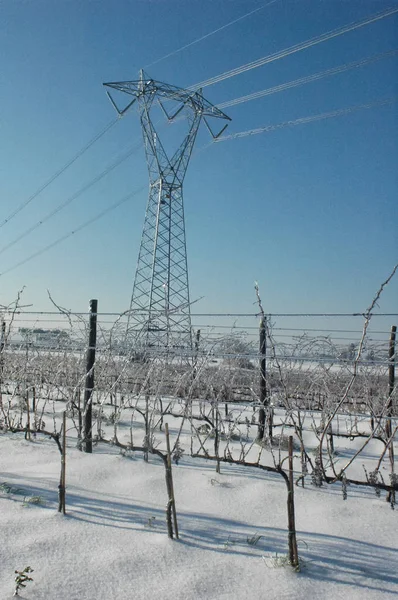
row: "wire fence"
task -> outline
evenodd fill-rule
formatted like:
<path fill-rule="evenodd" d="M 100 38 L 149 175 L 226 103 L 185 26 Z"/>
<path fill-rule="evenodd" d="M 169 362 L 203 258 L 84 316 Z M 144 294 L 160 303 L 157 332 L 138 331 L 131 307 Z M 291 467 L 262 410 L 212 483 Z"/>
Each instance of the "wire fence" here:
<path fill-rule="evenodd" d="M 349 482 L 385 490 L 393 508 L 398 482 L 395 471 L 396 438 L 398 433 L 398 413 L 395 379 L 395 350 L 393 332 L 384 325 L 393 315 L 378 315 L 371 330 L 369 316 L 354 315 L 267 315 L 245 314 L 193 314 L 194 331 L 192 348 L 168 347 L 136 348 L 127 342 L 128 323 L 127 314 L 96 313 L 96 301 L 90 301 L 92 313 L 2 311 L 0 346 L 0 432 L 22 433 L 27 440 L 36 440 L 38 436 L 55 441 L 61 453 L 65 457 L 66 441 L 89 453 L 100 444 L 127 457 L 137 452 L 161 456 L 168 465 L 184 456 L 215 461 L 217 473 L 222 462 L 258 468 L 281 474 L 287 453 L 298 483 L 310 479 L 315 486 L 341 481 L 344 487 Z M 172 449 L 165 442 L 163 431 L 169 432 L 169 424 L 173 438 Z M 65 485 L 61 470 L 60 506 Z"/>
<path fill-rule="evenodd" d="M 260 348 L 259 315 L 239 313 L 192 314 L 194 341 L 192 348 L 172 347 L 153 347 L 138 351 L 126 341 L 127 315 L 123 313 L 97 313 L 96 356 L 94 370 L 93 403 L 111 403 L 119 396 L 125 403 L 149 392 L 157 397 L 199 399 L 203 402 L 249 403 L 259 406 L 265 400 L 261 396 L 262 379 L 266 381 L 265 392 L 274 406 L 306 407 L 315 410 L 324 410 L 340 401 L 355 369 L 355 382 L 344 404 L 344 410 L 380 414 L 389 395 L 393 398 L 392 409 L 396 414 L 395 384 L 391 390 L 391 369 L 395 362 L 395 355 L 391 355 L 391 328 L 386 325 L 397 319 L 397 315 L 379 314 L 373 316 L 363 339 L 364 316 L 360 313 L 300 314 L 266 315 L 267 329 L 265 346 Z M 72 403 L 83 394 L 86 388 L 89 317 L 88 313 L 72 313 L 61 311 L 14 310 L 2 311 L 2 329 L 0 347 L 0 392 L 15 395 L 29 395 Z"/>
<path fill-rule="evenodd" d="M 360 313 L 304 313 L 300 314 L 274 314 L 266 315 L 268 324 L 276 350 L 302 360 L 327 358 L 337 360 L 353 357 L 363 332 L 364 315 Z M 69 347 L 75 349 L 85 345 L 85 338 L 88 325 L 88 313 L 61 313 L 57 311 L 19 311 L 9 312 L 0 310 L 0 319 L 6 324 L 8 344 L 19 346 L 53 349 Z M 258 343 L 260 318 L 258 314 L 236 313 L 193 313 L 192 318 L 192 327 L 194 335 L 200 330 L 200 349 L 208 351 L 212 345 L 215 354 L 225 354 L 228 347 L 237 353 L 254 358 L 258 357 Z M 388 361 L 388 357 L 385 351 L 389 344 L 391 325 L 398 321 L 398 314 L 372 314 L 365 341 L 365 348 L 360 361 L 377 361 L 381 363 Z M 126 313 L 102 313 L 97 313 L 99 337 L 98 345 L 100 349 L 109 345 L 112 337 L 115 345 L 122 339 L 128 326 Z"/>

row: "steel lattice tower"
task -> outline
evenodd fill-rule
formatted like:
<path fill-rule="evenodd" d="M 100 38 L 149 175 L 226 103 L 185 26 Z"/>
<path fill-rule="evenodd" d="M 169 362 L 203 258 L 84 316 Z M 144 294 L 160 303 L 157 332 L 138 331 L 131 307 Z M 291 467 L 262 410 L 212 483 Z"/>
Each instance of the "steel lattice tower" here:
<path fill-rule="evenodd" d="M 150 79 L 147 74 L 141 71 L 139 80 L 122 82 L 104 83 L 105 86 L 131 95 L 134 99 L 121 111 L 108 91 L 108 95 L 118 114 L 123 115 L 137 100 L 149 173 L 149 194 L 130 307 L 126 339 L 129 349 L 172 348 L 192 350 L 192 339 L 183 196 L 183 182 L 202 117 L 214 139 L 224 131 L 226 124 L 215 135 L 208 122 L 209 117 L 230 120 L 227 116 L 204 98 L 200 92 L 180 88 Z M 175 153 L 169 158 L 155 128 L 150 114 L 155 105 L 160 106 L 169 123 L 184 112 L 188 123 L 188 132 Z M 170 116 L 162 103 L 167 100 L 174 101 L 174 110 Z"/>

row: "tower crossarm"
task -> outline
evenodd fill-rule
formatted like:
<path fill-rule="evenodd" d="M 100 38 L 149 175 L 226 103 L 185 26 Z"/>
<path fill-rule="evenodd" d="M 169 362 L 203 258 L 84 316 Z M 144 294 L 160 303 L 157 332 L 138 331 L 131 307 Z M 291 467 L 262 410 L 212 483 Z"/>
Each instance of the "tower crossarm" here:
<path fill-rule="evenodd" d="M 172 100 L 186 105 L 190 105 L 194 111 L 200 111 L 202 116 L 210 118 L 213 117 L 230 121 L 231 119 L 226 114 L 203 97 L 200 90 L 196 91 L 189 90 L 168 84 L 149 78 L 145 72 L 141 70 L 141 76 L 139 80 L 116 82 L 109 82 L 102 84 L 106 87 L 120 91 L 130 95 L 137 99 L 141 96 L 155 96 L 159 99 L 168 100 Z M 170 121 L 174 117 L 169 117 Z"/>

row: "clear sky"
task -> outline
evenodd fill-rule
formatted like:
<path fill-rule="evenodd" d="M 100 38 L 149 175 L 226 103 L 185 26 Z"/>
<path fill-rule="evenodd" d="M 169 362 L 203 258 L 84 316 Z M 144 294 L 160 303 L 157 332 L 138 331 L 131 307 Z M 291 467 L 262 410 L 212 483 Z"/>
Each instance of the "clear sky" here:
<path fill-rule="evenodd" d="M 186 176 L 184 193 L 191 300 L 204 296 L 194 309 L 200 312 L 253 312 L 254 281 L 258 280 L 267 312 L 349 312 L 365 310 L 381 282 L 386 278 L 398 258 L 398 103 L 393 103 L 338 117 L 212 145 L 199 152 L 210 140 L 203 125 Z M 279 0 L 196 44 L 152 65 L 154 61 L 267 3 L 260 0 L 57 0 L 3 0 L 0 5 L 0 223 L 33 194 L 116 115 L 102 87 L 102 82 L 135 79 L 143 66 L 152 78 L 185 87 L 397 5 L 395 0 Z M 2 253 L 2 249 L 104 170 L 125 151 L 142 140 L 137 113 L 133 110 L 0 230 L 0 273 L 71 231 L 133 190 L 142 189 L 129 201 L 45 253 L 0 276 L 0 303 L 9 303 L 23 285 L 27 287 L 23 298 L 37 309 L 48 309 L 47 287 L 60 304 L 78 311 L 86 308 L 89 298 L 98 297 L 101 311 L 120 311 L 128 309 L 147 198 L 148 175 L 142 147 L 102 180 L 38 228 Z M 398 54 L 380 61 L 224 110 L 232 118 L 228 134 L 397 96 Z M 215 104 L 383 52 L 398 49 L 398 13 L 384 19 L 204 89 L 204 95 Z M 387 289 L 379 307 L 384 312 L 398 312 L 398 278 Z M 164 136 L 177 134 L 178 128 L 163 127 Z"/>

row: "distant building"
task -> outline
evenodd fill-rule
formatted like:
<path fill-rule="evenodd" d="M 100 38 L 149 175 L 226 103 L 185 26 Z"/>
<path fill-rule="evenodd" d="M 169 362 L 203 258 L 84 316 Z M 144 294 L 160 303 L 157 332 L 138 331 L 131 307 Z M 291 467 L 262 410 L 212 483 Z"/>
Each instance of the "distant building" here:
<path fill-rule="evenodd" d="M 67 331 L 58 329 L 45 329 L 39 328 L 35 329 L 27 328 L 19 328 L 19 333 L 25 343 L 27 343 L 39 346 L 52 347 L 65 346 L 70 339 Z"/>

